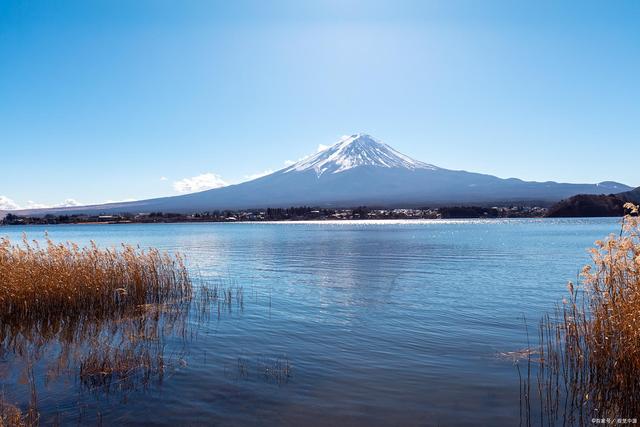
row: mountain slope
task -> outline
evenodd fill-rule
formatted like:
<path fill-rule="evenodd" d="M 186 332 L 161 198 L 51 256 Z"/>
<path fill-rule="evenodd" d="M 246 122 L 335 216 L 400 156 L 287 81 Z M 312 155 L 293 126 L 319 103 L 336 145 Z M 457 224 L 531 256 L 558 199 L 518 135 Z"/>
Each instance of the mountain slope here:
<path fill-rule="evenodd" d="M 366 134 L 355 134 L 340 141 L 327 149 L 274 173 L 248 182 L 186 195 L 107 205 L 53 209 L 19 212 L 23 214 L 66 213 L 172 212 L 191 212 L 230 209 L 246 209 L 303 205 L 349 207 L 360 205 L 394 207 L 410 207 L 455 204 L 526 203 L 549 204 L 579 193 L 598 194 L 625 191 L 631 188 L 622 184 L 607 182 L 599 184 L 566 184 L 551 182 L 528 182 L 513 178 L 503 179 L 490 175 L 446 169 L 412 159 Z"/>
<path fill-rule="evenodd" d="M 640 187 L 633 190 L 624 192 L 618 194 L 598 195 L 579 194 L 559 202 L 550 208 L 547 217 L 619 217 L 625 214 L 624 203 L 629 202 L 640 204 Z"/>
<path fill-rule="evenodd" d="M 630 202 L 638 204 L 640 204 L 640 187 L 638 187 L 632 190 L 620 193 L 616 195 L 626 202 Z"/>

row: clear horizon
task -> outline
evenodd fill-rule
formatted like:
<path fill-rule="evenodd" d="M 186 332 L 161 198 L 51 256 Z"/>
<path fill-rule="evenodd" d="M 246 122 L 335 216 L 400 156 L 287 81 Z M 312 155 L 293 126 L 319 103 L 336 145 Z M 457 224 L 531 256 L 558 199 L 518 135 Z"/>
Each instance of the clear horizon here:
<path fill-rule="evenodd" d="M 307 2 L 204 2 L 143 1 L 131 3 L 64 1 L 4 2 L 0 8 L 0 137 L 4 167 L 0 187 L 0 209 L 58 205 L 66 201 L 87 204 L 175 195 L 228 183 L 237 183 L 313 153 L 319 146 L 334 144 L 343 134 L 368 133 L 414 159 L 443 167 L 536 181 L 585 182 L 617 181 L 635 187 L 640 185 L 636 165 L 640 152 L 640 27 L 640 4 L 631 1 L 609 4 L 594 2 L 414 2 L 323 1 Z"/>

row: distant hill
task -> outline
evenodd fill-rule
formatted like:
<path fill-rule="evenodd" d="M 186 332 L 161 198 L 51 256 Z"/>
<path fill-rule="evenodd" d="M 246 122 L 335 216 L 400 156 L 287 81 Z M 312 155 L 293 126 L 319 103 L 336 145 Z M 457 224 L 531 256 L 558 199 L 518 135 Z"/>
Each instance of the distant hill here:
<path fill-rule="evenodd" d="M 602 195 L 596 195 L 580 194 L 561 201 L 550 208 L 547 215 L 549 217 L 618 217 L 623 216 L 625 212 L 623 207 L 626 202 L 630 202 L 640 204 L 640 186 L 636 189 L 616 194 Z"/>
<path fill-rule="evenodd" d="M 279 171 L 248 182 L 191 194 L 116 204 L 17 211 L 21 215 L 74 214 L 164 212 L 187 213 L 231 209 L 256 209 L 307 205 L 332 208 L 360 206 L 391 207 L 413 207 L 459 205 L 524 204 L 548 206 L 560 200 L 580 193 L 591 194 L 611 193 L 631 190 L 627 185 L 611 182 L 604 182 L 597 184 L 574 184 L 551 182 L 530 182 L 514 178 L 504 179 L 489 175 L 443 168 L 411 158 L 366 134 L 356 134 L 344 138 L 332 146 Z"/>
<path fill-rule="evenodd" d="M 618 194 L 618 196 L 626 202 L 631 202 L 636 204 L 640 203 L 640 187 L 635 188 L 635 189 Z"/>

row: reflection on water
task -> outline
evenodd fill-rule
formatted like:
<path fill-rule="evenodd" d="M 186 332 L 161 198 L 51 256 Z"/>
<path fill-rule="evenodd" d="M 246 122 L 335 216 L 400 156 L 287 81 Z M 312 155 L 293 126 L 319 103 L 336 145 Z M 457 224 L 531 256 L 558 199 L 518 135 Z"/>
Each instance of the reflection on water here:
<path fill-rule="evenodd" d="M 112 316 L 88 317 L 80 319 L 62 315 L 56 318 L 49 317 L 46 322 L 23 323 L 18 327 L 7 327 L 2 329 L 0 344 L 1 363 L 5 365 L 3 398 L 9 402 L 29 394 L 29 399 L 24 421 L 30 424 L 40 421 L 46 424 L 56 419 L 78 416 L 77 408 L 52 412 L 46 401 L 41 403 L 41 395 L 49 396 L 51 392 L 78 393 L 79 399 L 85 393 L 93 394 L 97 397 L 112 395 L 124 400 L 130 392 L 161 384 L 165 375 L 183 362 L 188 335 L 186 318 L 188 306 L 182 303 L 169 303 L 160 305 L 149 305 Z M 172 340 L 171 351 L 167 352 L 167 343 Z"/>
<path fill-rule="evenodd" d="M 0 360 L 0 382 L 12 401 L 27 409 L 31 397 L 26 377 L 32 376 L 38 388 L 38 409 L 49 419 L 61 415 L 72 422 L 115 424 L 144 422 L 160 425 L 254 424 L 313 425 L 343 424 L 354 425 L 512 425 L 520 422 L 520 384 L 512 362 L 495 355 L 528 347 L 521 318 L 537 319 L 562 297 L 566 283 L 588 259 L 584 249 L 618 227 L 615 220 L 512 220 L 508 221 L 461 221 L 382 224 L 167 224 L 95 226 L 7 227 L 0 229 L 0 235 L 40 237 L 46 228 L 54 240 L 71 240 L 85 245 L 92 238 L 102 246 L 125 242 L 185 253 L 192 274 L 207 283 L 220 283 L 218 289 L 208 288 L 195 297 L 186 316 L 160 309 L 143 324 L 135 319 L 97 331 L 86 331 L 93 345 L 105 346 L 106 361 L 81 349 L 89 348 L 86 341 L 64 352 L 59 342 L 52 342 L 26 375 L 17 366 L 17 355 L 7 351 Z M 134 359 L 142 367 L 126 380 L 122 379 Z M 83 367 L 71 373 L 68 366 Z"/>
<path fill-rule="evenodd" d="M 106 398 L 125 405 L 131 393 L 148 391 L 152 387 L 160 387 L 167 376 L 187 367 L 189 354 L 189 345 L 197 336 L 202 327 L 213 319 L 219 320 L 244 308 L 244 287 L 217 280 L 197 283 L 194 299 L 190 291 L 179 298 L 165 299 L 161 302 L 120 308 L 109 313 L 60 313 L 22 318 L 20 322 L 12 322 L 10 313 L 2 313 L 0 327 L 0 361 L 4 371 L 3 381 L 10 385 L 10 390 L 3 389 L 0 404 L 0 425 L 29 425 L 67 422 L 102 422 L 102 414 L 97 403 Z M 279 384 L 286 383 L 291 375 L 291 365 L 288 359 L 270 359 L 264 357 L 258 360 L 256 373 L 266 381 L 273 381 Z M 48 395 L 54 390 L 77 394 L 78 406 L 53 410 L 46 404 L 41 408 L 40 395 Z M 28 407 L 23 411 L 11 402 L 21 394 L 29 396 Z M 243 378 L 249 377 L 246 365 L 239 357 L 238 370 Z M 12 416 L 15 424 L 9 423 Z"/>

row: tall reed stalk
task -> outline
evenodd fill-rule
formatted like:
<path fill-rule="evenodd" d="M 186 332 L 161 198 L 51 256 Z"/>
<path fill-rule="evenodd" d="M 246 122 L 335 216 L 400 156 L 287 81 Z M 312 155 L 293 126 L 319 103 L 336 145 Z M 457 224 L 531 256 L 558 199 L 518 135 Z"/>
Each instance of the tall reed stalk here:
<path fill-rule="evenodd" d="M 79 248 L 75 243 L 57 244 L 47 238 L 46 245 L 41 248 L 37 241 L 29 242 L 24 238 L 22 244 L 12 244 L 7 238 L 0 238 L 0 324 L 3 328 L 36 322 L 43 324 L 56 321 L 61 314 L 68 319 L 111 316 L 147 304 L 157 304 L 191 298 L 192 289 L 191 282 L 181 257 L 168 255 L 155 249 L 141 250 L 125 244 L 118 249 L 100 249 L 93 241 L 88 248 Z"/>
<path fill-rule="evenodd" d="M 533 416 L 540 419 L 541 425 L 555 425 L 561 420 L 564 425 L 588 425 L 593 423 L 626 424 L 640 421 L 640 220 L 637 206 L 626 204 L 630 214 L 624 217 L 620 233 L 597 242 L 591 250 L 592 264 L 585 266 L 581 273 L 582 280 L 579 286 L 569 283 L 568 294 L 554 316 L 544 316 L 539 329 L 540 344 L 537 377 L 537 399 L 539 403 L 539 415 L 525 411 L 529 425 Z M 529 406 L 531 397 L 529 392 L 525 397 Z M 535 361 L 529 356 L 529 366 Z M 532 383 L 530 376 L 524 382 Z"/>
<path fill-rule="evenodd" d="M 31 397 L 27 412 L 5 402 L 4 393 L 0 394 L 0 427 L 18 425 L 36 425 L 40 424 L 36 388 L 40 380 L 34 372 L 46 371 L 44 382 L 53 381 L 58 372 L 65 373 L 77 368 L 81 385 L 91 391 L 99 392 L 126 391 L 144 387 L 153 380 L 161 382 L 171 357 L 179 358 L 180 354 L 167 357 L 164 353 L 165 339 L 168 334 L 187 339 L 186 319 L 192 298 L 192 284 L 181 255 L 172 256 L 154 249 L 144 250 L 127 245 L 111 249 L 102 249 L 92 242 L 89 247 L 81 248 L 72 243 L 56 244 L 47 238 L 44 245 L 25 239 L 17 245 L 2 237 L 0 241 L 0 357 L 8 359 L 18 357 L 22 362 Z M 43 358 L 47 366 L 37 365 Z"/>

